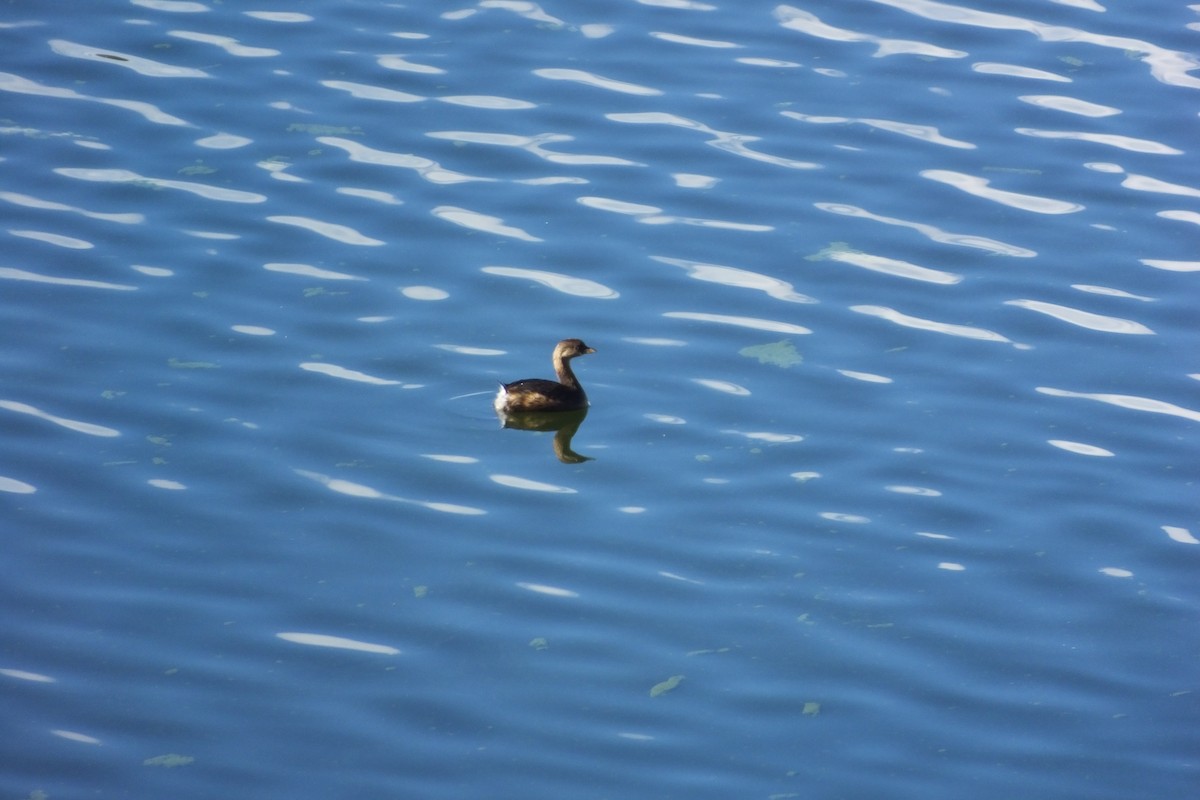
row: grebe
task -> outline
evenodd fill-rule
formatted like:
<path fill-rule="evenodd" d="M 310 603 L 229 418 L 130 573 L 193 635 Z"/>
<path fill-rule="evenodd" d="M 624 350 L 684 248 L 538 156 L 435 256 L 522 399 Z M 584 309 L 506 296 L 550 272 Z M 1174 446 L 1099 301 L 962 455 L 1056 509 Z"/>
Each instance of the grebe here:
<path fill-rule="evenodd" d="M 578 338 L 561 340 L 554 349 L 552 359 L 558 382 L 542 379 L 525 379 L 506 384 L 502 384 L 494 400 L 494 406 L 497 412 L 519 413 L 526 412 L 569 411 L 583 409 L 588 406 L 587 396 L 572 370 L 569 361 L 576 357 L 597 352 Z"/>

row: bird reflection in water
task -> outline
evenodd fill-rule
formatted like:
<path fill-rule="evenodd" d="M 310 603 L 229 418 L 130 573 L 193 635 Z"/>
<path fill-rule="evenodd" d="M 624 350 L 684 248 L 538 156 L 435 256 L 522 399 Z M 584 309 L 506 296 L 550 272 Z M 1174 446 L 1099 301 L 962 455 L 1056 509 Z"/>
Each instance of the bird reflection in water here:
<path fill-rule="evenodd" d="M 588 413 L 588 409 L 584 408 L 574 411 L 534 412 L 508 412 L 498 409 L 497 414 L 503 428 L 542 432 L 554 431 L 553 448 L 555 455 L 561 462 L 571 464 L 580 463 L 594 459 L 579 454 L 572 449 L 572 440 Z"/>

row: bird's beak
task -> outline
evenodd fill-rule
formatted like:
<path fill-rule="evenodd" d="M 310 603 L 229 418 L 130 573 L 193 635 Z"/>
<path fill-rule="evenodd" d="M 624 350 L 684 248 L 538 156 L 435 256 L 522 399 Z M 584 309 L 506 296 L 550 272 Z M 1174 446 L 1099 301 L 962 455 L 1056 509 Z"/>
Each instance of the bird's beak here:
<path fill-rule="evenodd" d="M 585 354 L 593 354 L 597 351 L 592 347 L 588 347 L 584 350 Z"/>

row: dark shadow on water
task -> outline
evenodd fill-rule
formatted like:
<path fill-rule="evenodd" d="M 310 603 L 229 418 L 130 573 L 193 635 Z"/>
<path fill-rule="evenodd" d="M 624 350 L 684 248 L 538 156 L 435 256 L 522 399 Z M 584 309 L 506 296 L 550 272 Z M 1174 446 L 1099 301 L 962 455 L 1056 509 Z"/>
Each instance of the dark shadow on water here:
<path fill-rule="evenodd" d="M 575 464 L 595 459 L 578 454 L 571 449 L 572 440 L 588 413 L 587 408 L 576 411 L 508 413 L 501 411 L 496 411 L 503 428 L 542 432 L 555 431 L 553 446 L 555 456 L 563 463 Z"/>

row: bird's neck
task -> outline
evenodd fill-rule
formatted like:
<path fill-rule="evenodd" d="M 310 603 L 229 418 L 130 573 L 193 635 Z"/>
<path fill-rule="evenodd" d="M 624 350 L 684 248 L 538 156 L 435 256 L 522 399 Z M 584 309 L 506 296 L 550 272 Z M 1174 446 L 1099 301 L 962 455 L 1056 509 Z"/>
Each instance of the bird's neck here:
<path fill-rule="evenodd" d="M 571 368 L 569 360 L 555 354 L 553 362 L 554 368 L 559 382 L 565 386 L 574 389 L 581 389 L 579 383 Z"/>

